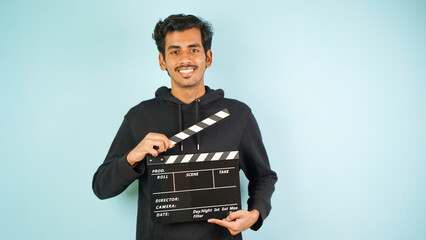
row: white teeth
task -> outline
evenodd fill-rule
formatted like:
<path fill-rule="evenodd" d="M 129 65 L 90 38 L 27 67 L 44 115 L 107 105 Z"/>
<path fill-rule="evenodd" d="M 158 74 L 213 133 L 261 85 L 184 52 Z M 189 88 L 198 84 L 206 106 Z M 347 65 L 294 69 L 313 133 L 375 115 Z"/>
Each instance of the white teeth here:
<path fill-rule="evenodd" d="M 187 70 L 179 70 L 179 72 L 186 74 L 191 72 L 195 70 L 193 69 L 189 69 Z"/>

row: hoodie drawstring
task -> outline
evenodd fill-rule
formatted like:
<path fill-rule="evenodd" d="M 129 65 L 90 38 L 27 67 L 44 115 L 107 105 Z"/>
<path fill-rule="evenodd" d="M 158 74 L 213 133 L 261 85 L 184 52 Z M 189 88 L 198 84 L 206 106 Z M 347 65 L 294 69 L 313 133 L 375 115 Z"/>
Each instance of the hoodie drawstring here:
<path fill-rule="evenodd" d="M 182 126 L 182 113 L 181 104 L 178 104 L 178 109 L 179 113 L 178 116 L 179 128 L 179 132 L 181 132 L 183 127 Z M 180 144 L 181 150 L 182 152 L 183 150 L 183 143 L 182 141 L 178 144 Z"/>
<path fill-rule="evenodd" d="M 178 109 L 179 113 L 178 114 L 179 132 L 182 132 L 183 128 L 182 113 L 182 107 L 180 103 L 178 105 Z M 199 105 L 200 99 L 196 99 L 195 102 L 195 113 L 196 117 L 195 119 L 195 123 L 198 123 L 199 121 Z M 200 134 L 198 131 L 196 138 L 197 150 L 201 149 L 200 148 Z M 184 148 L 183 145 L 183 141 L 182 141 L 179 144 L 182 152 Z"/>
<path fill-rule="evenodd" d="M 198 105 L 200 101 L 200 99 L 196 99 L 195 101 L 196 109 L 196 119 L 195 123 L 198 123 L 199 122 L 199 118 Z M 201 149 L 200 148 L 200 134 L 198 131 L 196 139 L 197 145 L 197 150 Z"/>

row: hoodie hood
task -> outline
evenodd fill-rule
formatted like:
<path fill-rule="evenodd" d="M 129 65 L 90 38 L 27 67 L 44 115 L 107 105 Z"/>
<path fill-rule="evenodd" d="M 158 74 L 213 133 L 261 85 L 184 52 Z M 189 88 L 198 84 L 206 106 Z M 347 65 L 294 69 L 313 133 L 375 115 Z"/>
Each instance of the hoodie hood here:
<path fill-rule="evenodd" d="M 183 130 L 182 111 L 182 107 L 190 108 L 195 104 L 195 120 L 194 125 L 200 121 L 199 116 L 199 105 L 204 105 L 220 99 L 224 98 L 224 93 L 223 89 L 213 90 L 206 86 L 205 87 L 206 94 L 201 97 L 188 104 L 185 103 L 175 97 L 171 93 L 171 89 L 164 86 L 156 90 L 155 96 L 156 98 L 170 105 L 177 105 L 178 109 L 178 117 L 179 131 L 182 132 Z M 196 136 L 197 150 L 199 150 L 201 141 L 200 137 L 200 133 L 197 133 Z M 183 141 L 180 141 L 180 148 L 182 152 L 184 148 Z"/>
<path fill-rule="evenodd" d="M 155 93 L 155 97 L 169 104 L 179 104 L 183 106 L 190 105 L 194 104 L 194 102 L 198 102 L 199 105 L 204 105 L 214 101 L 220 99 L 224 98 L 224 91 L 221 89 L 214 90 L 209 88 L 208 86 L 205 86 L 206 94 L 201 97 L 195 101 L 191 103 L 187 104 L 181 101 L 175 97 L 171 94 L 171 89 L 164 86 L 159 88 L 158 88 L 156 92 Z"/>

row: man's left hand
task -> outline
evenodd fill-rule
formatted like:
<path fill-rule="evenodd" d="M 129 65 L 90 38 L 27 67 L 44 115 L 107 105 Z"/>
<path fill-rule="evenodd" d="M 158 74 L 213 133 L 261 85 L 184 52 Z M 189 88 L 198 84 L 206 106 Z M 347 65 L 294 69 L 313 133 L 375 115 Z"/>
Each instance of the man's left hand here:
<path fill-rule="evenodd" d="M 250 211 L 244 210 L 239 210 L 228 215 L 228 217 L 221 220 L 217 219 L 209 219 L 208 222 L 210 223 L 214 223 L 224 227 L 227 228 L 232 235 L 235 235 L 247 229 L 253 225 L 258 219 L 259 215 L 259 212 L 255 209 Z"/>

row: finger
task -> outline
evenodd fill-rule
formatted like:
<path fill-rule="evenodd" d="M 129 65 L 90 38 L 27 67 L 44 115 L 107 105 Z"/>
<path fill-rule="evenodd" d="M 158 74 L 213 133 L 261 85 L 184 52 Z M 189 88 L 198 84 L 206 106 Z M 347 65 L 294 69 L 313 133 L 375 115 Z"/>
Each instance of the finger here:
<path fill-rule="evenodd" d="M 158 139 L 156 140 L 160 139 L 163 140 L 167 149 L 172 148 L 176 145 L 172 144 L 170 140 L 163 134 L 158 133 L 154 133 L 150 132 L 152 133 L 148 133 L 145 138 L 148 139 Z"/>
<path fill-rule="evenodd" d="M 162 135 L 161 138 L 162 142 L 163 141 L 166 148 L 166 149 L 165 151 L 170 148 L 173 148 L 174 147 L 174 143 L 173 145 L 170 140 L 164 135 Z"/>
<path fill-rule="evenodd" d="M 146 140 L 146 145 L 144 145 L 148 148 L 152 148 L 159 152 L 159 153 L 162 152 L 166 151 L 167 149 L 163 141 L 155 139 L 156 140 L 151 139 L 150 140 Z"/>
<path fill-rule="evenodd" d="M 213 223 L 221 226 L 227 228 L 231 235 L 235 235 L 242 231 L 235 230 L 235 222 L 230 222 L 226 220 L 213 219 L 209 219 L 208 221 L 209 223 Z"/>
<path fill-rule="evenodd" d="M 173 145 L 170 140 L 163 134 L 160 134 L 158 137 L 163 141 L 166 147 L 166 149 L 172 148 L 174 147 L 174 143 Z"/>
<path fill-rule="evenodd" d="M 150 154 L 155 157 L 158 156 L 159 153 L 158 150 L 153 149 L 155 148 L 148 148 L 143 150 L 145 151 L 145 152 L 149 154 Z"/>
<path fill-rule="evenodd" d="M 210 223 L 213 223 L 219 225 L 223 227 L 229 228 L 230 226 L 230 222 L 224 220 L 214 219 L 208 219 L 209 224 Z"/>
<path fill-rule="evenodd" d="M 150 139 L 160 140 L 163 141 L 166 148 L 166 149 L 173 148 L 174 146 L 168 138 L 163 134 L 159 134 L 155 133 L 155 134 L 150 135 Z"/>
<path fill-rule="evenodd" d="M 230 220 L 231 221 L 236 219 L 239 218 L 243 217 L 245 214 L 246 213 L 242 210 L 239 210 L 235 212 L 232 212 L 228 215 L 227 220 Z"/>
<path fill-rule="evenodd" d="M 164 152 L 168 149 L 167 148 L 164 142 L 165 141 L 159 140 L 153 140 L 154 149 L 156 149 L 159 153 Z"/>

